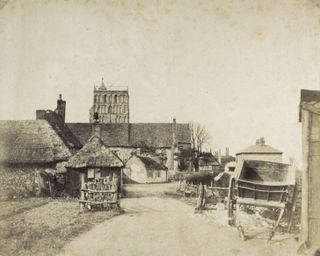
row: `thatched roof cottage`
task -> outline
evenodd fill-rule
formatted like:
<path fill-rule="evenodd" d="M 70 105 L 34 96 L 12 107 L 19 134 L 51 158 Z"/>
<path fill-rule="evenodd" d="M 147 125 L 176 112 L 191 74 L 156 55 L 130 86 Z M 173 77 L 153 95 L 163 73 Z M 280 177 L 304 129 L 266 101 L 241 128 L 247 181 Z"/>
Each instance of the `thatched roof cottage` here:
<path fill-rule="evenodd" d="M 71 156 L 70 150 L 64 143 L 49 123 L 44 120 L 31 120 L 29 121 L 0 121 L 0 188 L 0 196 L 6 197 L 25 196 L 33 191 L 34 180 L 35 171 L 55 167 L 56 163 L 66 160 Z"/>

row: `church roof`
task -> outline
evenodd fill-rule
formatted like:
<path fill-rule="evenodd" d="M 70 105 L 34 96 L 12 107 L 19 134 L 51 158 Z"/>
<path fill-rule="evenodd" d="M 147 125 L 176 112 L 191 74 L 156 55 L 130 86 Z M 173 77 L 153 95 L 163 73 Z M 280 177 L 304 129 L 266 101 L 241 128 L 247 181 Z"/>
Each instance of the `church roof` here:
<path fill-rule="evenodd" d="M 45 120 L 20 120 L 18 121 L 0 121 L 0 162 L 12 164 L 31 164 L 48 163 L 66 160 L 72 155 L 62 140 L 49 123 Z"/>
<path fill-rule="evenodd" d="M 112 147 L 137 147 L 164 148 L 171 147 L 173 142 L 172 129 L 173 123 L 110 123 L 108 124 L 101 124 L 101 137 L 105 145 Z M 92 123 L 67 123 L 68 126 L 81 143 L 85 144 L 92 135 Z M 176 141 L 179 143 L 190 143 L 190 133 L 188 124 L 176 124 Z"/>

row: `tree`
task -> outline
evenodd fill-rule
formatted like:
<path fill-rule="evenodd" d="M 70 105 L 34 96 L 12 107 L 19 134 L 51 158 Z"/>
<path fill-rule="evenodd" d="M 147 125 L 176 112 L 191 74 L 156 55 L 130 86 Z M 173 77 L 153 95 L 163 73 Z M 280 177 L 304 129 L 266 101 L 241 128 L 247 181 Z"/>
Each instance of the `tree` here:
<path fill-rule="evenodd" d="M 193 150 L 192 159 L 193 164 L 196 171 L 200 170 L 199 169 L 199 158 L 201 151 L 202 153 L 203 145 L 209 142 L 211 138 L 210 134 L 209 133 L 204 126 L 203 126 L 198 123 L 191 122 L 190 124 L 189 122 L 189 127 L 191 135 L 191 145 Z"/>
<path fill-rule="evenodd" d="M 202 152 L 202 148 L 204 144 L 208 143 L 210 141 L 211 137 L 209 133 L 204 126 L 200 125 L 199 123 L 195 123 L 191 122 L 190 124 L 189 122 L 189 127 L 191 134 L 191 140 L 192 148 L 200 153 Z"/>

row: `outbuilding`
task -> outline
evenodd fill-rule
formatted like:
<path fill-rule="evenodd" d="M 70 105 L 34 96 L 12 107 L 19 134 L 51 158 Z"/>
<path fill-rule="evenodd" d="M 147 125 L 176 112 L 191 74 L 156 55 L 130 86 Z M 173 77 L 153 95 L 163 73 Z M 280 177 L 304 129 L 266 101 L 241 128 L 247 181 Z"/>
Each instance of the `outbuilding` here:
<path fill-rule="evenodd" d="M 124 171 L 126 178 L 133 182 L 140 183 L 158 183 L 167 182 L 168 179 L 167 176 L 168 169 L 165 165 L 160 163 L 151 157 L 147 156 L 133 155 L 126 163 Z"/>
<path fill-rule="evenodd" d="M 116 153 L 107 148 L 99 136 L 92 136 L 86 144 L 76 154 L 71 157 L 66 165 L 67 171 L 67 187 L 70 193 L 74 194 L 78 194 L 83 183 L 100 179 L 101 178 L 105 178 L 111 182 L 116 175 L 120 180 L 120 188 L 122 184 L 122 171 L 124 164 L 116 154 Z"/>
<path fill-rule="evenodd" d="M 265 143 L 265 139 L 262 137 L 258 139 L 257 139 L 255 145 L 252 145 L 237 153 L 236 156 L 236 160 L 237 164 L 242 162 L 244 160 L 258 160 L 276 162 L 282 163 L 282 152 L 270 146 Z"/>

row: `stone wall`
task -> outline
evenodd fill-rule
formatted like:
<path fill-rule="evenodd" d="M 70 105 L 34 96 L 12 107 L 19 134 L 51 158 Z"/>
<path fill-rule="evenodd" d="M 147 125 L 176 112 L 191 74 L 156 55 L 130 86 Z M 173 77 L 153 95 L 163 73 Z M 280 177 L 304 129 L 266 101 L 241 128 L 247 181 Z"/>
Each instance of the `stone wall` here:
<path fill-rule="evenodd" d="M 13 199 L 21 198 L 30 197 L 35 195 L 35 186 L 36 188 L 35 179 L 35 170 L 43 170 L 46 168 L 33 166 L 24 167 L 0 166 L 0 200 Z"/>

